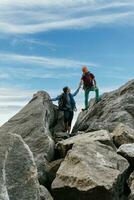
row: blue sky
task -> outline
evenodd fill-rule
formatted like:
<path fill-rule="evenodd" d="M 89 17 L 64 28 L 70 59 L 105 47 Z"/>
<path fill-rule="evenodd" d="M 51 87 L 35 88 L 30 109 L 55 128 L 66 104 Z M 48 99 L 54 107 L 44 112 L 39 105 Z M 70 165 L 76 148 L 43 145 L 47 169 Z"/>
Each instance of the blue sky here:
<path fill-rule="evenodd" d="M 67 85 L 73 89 L 77 88 L 81 75 L 81 65 L 87 65 L 90 71 L 94 73 L 101 93 L 113 90 L 134 77 L 134 66 L 133 68 L 134 59 L 134 0 L 65 0 L 28 0 L 1 0 L 0 3 L 0 126 L 23 107 L 37 90 L 46 90 L 53 97 L 60 93 L 63 87 Z M 76 99 L 79 109 L 83 107 L 83 92 L 81 91 Z"/>

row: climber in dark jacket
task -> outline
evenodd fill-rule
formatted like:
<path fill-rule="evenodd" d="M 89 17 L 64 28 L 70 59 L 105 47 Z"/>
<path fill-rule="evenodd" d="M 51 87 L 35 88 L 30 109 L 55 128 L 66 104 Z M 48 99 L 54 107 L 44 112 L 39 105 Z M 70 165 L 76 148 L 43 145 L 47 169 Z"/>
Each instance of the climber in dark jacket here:
<path fill-rule="evenodd" d="M 63 88 L 63 93 L 55 98 L 50 99 L 50 101 L 59 101 L 62 97 L 63 101 L 63 105 L 61 110 L 64 112 L 64 130 L 62 131 L 70 133 L 72 120 L 73 120 L 74 112 L 76 109 L 76 104 L 74 98 L 78 93 L 80 89 L 80 84 L 78 88 L 73 94 L 72 94 L 69 87 L 67 87 L 67 86 Z"/>

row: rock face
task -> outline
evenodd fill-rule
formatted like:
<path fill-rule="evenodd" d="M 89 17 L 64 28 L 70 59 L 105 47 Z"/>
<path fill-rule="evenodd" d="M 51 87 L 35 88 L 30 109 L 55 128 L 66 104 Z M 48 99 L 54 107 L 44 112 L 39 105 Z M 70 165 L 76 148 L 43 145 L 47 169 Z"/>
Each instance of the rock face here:
<path fill-rule="evenodd" d="M 128 160 L 130 164 L 134 165 L 134 143 L 130 144 L 125 144 L 121 146 L 120 147 L 117 152 L 117 153 L 121 155 Z"/>
<path fill-rule="evenodd" d="M 121 123 L 114 129 L 114 130 L 112 134 L 113 135 L 113 139 L 114 143 L 115 144 L 117 148 L 123 144 L 130 143 L 134 143 L 134 129 L 133 129 L 128 126 Z"/>
<path fill-rule="evenodd" d="M 0 134 L 0 199 L 3 200 L 19 200 L 17 199 L 26 200 L 40 200 L 39 191 L 39 185 L 37 177 L 37 170 L 33 157 L 32 153 L 29 148 L 24 142 L 21 137 L 15 134 Z"/>
<path fill-rule="evenodd" d="M 50 194 L 46 188 L 41 185 L 40 188 L 40 200 L 53 200 L 52 196 Z"/>
<path fill-rule="evenodd" d="M 134 143 L 130 144 L 124 144 L 121 146 L 120 147 L 117 152 L 117 153 L 121 155 L 128 160 L 129 164 L 130 164 L 129 169 L 126 174 L 126 178 L 128 182 L 131 193 L 128 198 L 128 200 L 134 200 Z"/>
<path fill-rule="evenodd" d="M 97 199 L 102 200 L 113 200 L 115 196 L 118 200 L 120 195 L 120 189 L 117 183 L 120 176 L 125 170 L 128 166 L 127 161 L 120 156 L 117 155 L 115 151 L 111 145 L 105 145 L 104 143 L 105 141 L 110 144 L 110 137 L 108 132 L 102 130 L 100 131 L 79 136 L 75 136 L 75 137 L 59 143 L 64 155 L 67 148 L 71 145 L 73 147 L 68 152 L 58 171 L 55 179 L 52 185 L 53 194 L 56 200 L 68 199 L 73 200 L 84 200 L 88 199 L 93 200 Z M 98 134 L 103 135 L 101 141 L 101 136 Z"/>
<path fill-rule="evenodd" d="M 68 138 L 68 134 L 62 132 L 63 126 L 63 113 L 57 109 L 49 99 L 49 95 L 43 91 L 38 92 L 34 94 L 33 98 L 23 109 L 0 128 L 0 200 L 52 200 L 54 196 L 54 200 L 98 200 L 134 200 L 134 146 L 133 148 L 134 139 L 134 79 L 122 87 L 115 91 L 102 95 L 100 102 L 96 104 L 91 100 L 90 109 L 81 113 L 74 127 L 72 137 Z"/>
<path fill-rule="evenodd" d="M 75 125 L 73 129 L 73 132 L 82 131 L 88 132 L 102 129 L 109 130 L 111 133 L 120 122 L 129 126 L 129 127 L 134 129 L 134 80 L 132 80 L 117 90 L 109 93 L 104 93 L 106 94 L 102 95 L 101 100 L 100 102 L 96 104 L 90 103 L 90 109 L 87 111 L 81 112 Z"/>
<path fill-rule="evenodd" d="M 72 137 L 66 140 L 62 141 L 57 144 L 57 152 L 58 150 L 61 157 L 65 157 L 68 151 L 69 150 L 73 148 L 71 147 L 75 144 L 83 143 L 81 144 L 87 143 L 87 141 L 89 142 L 98 141 L 104 144 L 106 144 L 113 147 L 114 146 L 112 142 L 112 139 L 108 131 L 104 130 L 99 130 L 101 131 L 97 131 L 86 133 L 81 133 L 80 135 Z"/>
<path fill-rule="evenodd" d="M 133 172 L 130 177 L 128 183 L 129 181 L 129 186 L 131 190 L 131 194 L 129 195 L 128 200 L 134 200 L 134 172 Z"/>
<path fill-rule="evenodd" d="M 49 161 L 53 160 L 54 154 L 54 142 L 52 138 L 52 135 L 50 131 L 50 128 L 54 128 L 54 124 L 56 120 L 55 113 L 58 112 L 51 102 L 47 101 L 50 99 L 49 95 L 45 92 L 41 91 L 41 92 L 36 93 L 31 101 L 17 114 L 6 123 L 0 128 L 0 132 L 7 134 L 7 133 L 11 133 L 21 135 L 21 136 L 28 145 L 34 156 L 35 161 L 37 165 L 38 170 L 38 174 L 40 182 L 42 183 L 46 182 L 47 177 L 46 176 L 47 167 L 46 160 Z M 61 126 L 58 127 L 61 128 Z"/>
<path fill-rule="evenodd" d="M 0 132 L 11 133 L 15 133 L 21 135 L 21 136 L 29 146 L 31 150 L 34 154 L 35 158 L 44 156 L 44 152 L 47 159 L 50 160 L 53 158 L 53 153 L 54 143 L 51 136 L 49 129 L 50 124 L 52 123 L 54 119 L 54 115 L 53 106 L 48 102 L 49 96 L 45 93 L 42 92 L 42 94 L 37 96 L 34 95 L 34 97 L 23 109 L 0 128 Z"/>

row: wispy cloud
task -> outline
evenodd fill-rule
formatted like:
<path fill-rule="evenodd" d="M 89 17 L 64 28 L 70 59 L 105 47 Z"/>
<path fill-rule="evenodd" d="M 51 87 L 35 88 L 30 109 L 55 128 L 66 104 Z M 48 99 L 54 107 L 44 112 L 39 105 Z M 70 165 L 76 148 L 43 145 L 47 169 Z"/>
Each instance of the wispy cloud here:
<path fill-rule="evenodd" d="M 17 68 L 9 67 L 11 68 L 6 67 L 7 75 L 5 78 L 4 75 L 2 79 L 0 77 L 0 80 L 4 80 L 7 79 L 5 80 L 12 79 L 27 80 L 36 78 L 41 79 L 51 79 L 55 80 L 55 79 L 59 80 L 60 79 L 64 79 L 62 80 L 74 77 L 78 77 L 80 76 L 79 72 L 75 73 L 77 72 L 73 72 L 71 71 L 66 73 L 60 72 L 56 73 L 55 71 L 51 70 L 47 69 L 49 70 L 43 69 L 41 70 L 35 69 L 35 67 L 31 69 L 24 69 L 23 67 Z M 5 70 L 4 68 L 3 71 Z"/>
<path fill-rule="evenodd" d="M 11 97 L 23 97 L 25 95 L 27 98 L 28 96 L 33 94 L 33 91 L 25 90 L 20 90 L 20 88 L 16 87 L 12 88 L 2 87 L 0 87 L 0 91 L 1 97 L 3 96 L 8 98 Z"/>
<path fill-rule="evenodd" d="M 11 40 L 11 45 L 14 47 L 20 45 L 25 45 L 29 47 L 29 48 L 33 48 L 37 46 L 44 47 L 45 47 L 50 50 L 52 51 L 56 51 L 57 45 L 51 43 L 46 41 L 42 41 L 42 42 L 36 39 L 34 39 L 23 37 L 15 37 L 15 38 Z"/>
<path fill-rule="evenodd" d="M 0 87 L 0 125 L 2 125 L 4 123 L 19 111 L 23 106 L 27 104 L 30 99 L 31 99 L 33 94 L 36 91 L 25 90 L 21 90 L 23 89 L 13 87 L 11 88 Z"/>
<path fill-rule="evenodd" d="M 98 64 L 87 61 L 79 61 L 71 59 L 61 58 L 42 57 L 40 56 L 30 56 L 18 54 L 12 54 L 4 53 L 0 53 L 0 57 L 1 61 L 6 61 L 11 62 L 11 61 L 24 63 L 29 64 L 27 63 L 40 66 L 47 68 L 64 68 L 62 67 L 68 68 L 72 68 L 73 65 L 76 68 L 78 68 L 83 65 L 89 65 L 94 67 L 98 67 L 99 66 Z"/>
<path fill-rule="evenodd" d="M 98 68 L 99 64 L 88 61 L 82 61 L 64 58 L 40 57 L 42 56 L 32 56 L 17 54 L 4 53 L 0 53 L 0 59 L 4 66 L 1 66 L 1 70 L 0 81 L 16 80 L 20 80 L 24 81 L 24 80 L 28 81 L 31 79 L 51 79 L 56 80 L 54 79 L 61 80 L 65 80 L 75 77 L 73 78 L 78 77 L 80 78 L 81 74 L 80 75 L 81 67 L 82 65 L 86 65 L 91 67 L 89 68 Z"/>
<path fill-rule="evenodd" d="M 34 33 L 53 30 L 64 29 L 84 29 L 91 28 L 98 25 L 109 25 L 113 24 L 124 25 L 133 24 L 134 14 L 133 10 L 134 6 L 134 0 L 124 0 L 123 2 L 119 0 L 113 0 L 112 2 L 108 0 L 79 0 L 75 1 L 71 0 L 52 0 L 54 1 L 46 0 L 28 0 L 30 1 L 22 0 L 5 0 L 0 2 L 0 32 L 7 33 L 16 33 L 21 34 Z"/>

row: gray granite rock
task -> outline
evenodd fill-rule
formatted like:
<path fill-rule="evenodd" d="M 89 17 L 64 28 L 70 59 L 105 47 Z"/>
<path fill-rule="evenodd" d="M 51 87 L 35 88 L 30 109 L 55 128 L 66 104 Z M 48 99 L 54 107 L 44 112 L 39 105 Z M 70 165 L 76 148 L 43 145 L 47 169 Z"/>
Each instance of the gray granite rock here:
<path fill-rule="evenodd" d="M 15 134 L 9 134 L 1 133 L 0 136 L 0 200 L 40 200 L 39 191 L 39 185 L 37 175 L 37 169 L 34 160 L 33 155 L 28 146 L 22 139 L 21 136 L 19 136 Z"/>
<path fill-rule="evenodd" d="M 53 199 L 51 195 L 49 192 L 44 186 L 40 185 L 40 200 L 53 200 Z"/>
<path fill-rule="evenodd" d="M 131 80 L 126 84 L 117 90 L 116 90 L 112 92 L 106 93 L 101 96 L 101 101 L 96 104 L 93 103 L 94 100 L 91 100 L 90 105 L 90 109 L 87 111 L 81 112 L 78 117 L 77 121 L 73 129 L 73 132 L 81 131 L 85 131 L 86 132 L 98 130 L 103 129 L 109 130 L 110 132 L 114 132 L 113 131 L 118 124 L 121 123 L 128 125 L 130 128 L 134 129 L 134 80 Z"/>
<path fill-rule="evenodd" d="M 134 200 L 134 171 L 129 178 L 128 183 L 131 190 L 131 194 L 129 195 L 128 200 Z"/>
<path fill-rule="evenodd" d="M 121 145 L 117 151 L 117 153 L 121 155 L 125 158 L 134 166 L 134 143 L 130 144 L 125 144 Z"/>
<path fill-rule="evenodd" d="M 65 157 L 67 152 L 68 152 L 68 150 L 72 148 L 73 144 L 79 144 L 83 143 L 83 144 L 87 142 L 87 141 L 91 142 L 96 141 L 98 141 L 104 144 L 106 144 L 110 146 L 111 146 L 115 147 L 114 146 L 112 142 L 112 138 L 107 130 L 101 130 L 97 131 L 86 133 L 83 132 L 82 134 L 78 134 L 78 135 L 65 140 L 61 141 L 57 143 L 56 148 L 59 153 L 60 157 Z"/>
<path fill-rule="evenodd" d="M 114 143 L 115 144 L 117 148 L 123 144 L 132 143 L 134 143 L 134 129 L 133 129 L 128 126 L 124 124 L 120 123 L 114 130 L 112 134 L 113 139 Z"/>
<path fill-rule="evenodd" d="M 97 135 L 96 138 L 92 134 L 91 138 L 88 133 L 84 135 L 79 135 L 62 142 L 60 142 L 62 147 L 63 155 L 66 147 L 72 145 L 71 149 L 67 153 L 65 159 L 61 164 L 55 179 L 52 184 L 52 188 L 55 200 L 67 199 L 74 200 L 84 200 L 88 199 L 93 200 L 97 199 L 102 200 L 114 200 L 116 195 L 118 200 L 119 198 L 121 189 L 117 186 L 120 185 L 122 180 L 118 181 L 118 179 L 128 166 L 128 162 L 122 157 L 117 155 L 115 151 L 112 146 L 101 143 L 96 140 L 101 140 L 101 136 Z M 103 136 L 104 134 L 102 141 L 109 141 L 110 139 L 109 135 L 104 131 Z"/>
<path fill-rule="evenodd" d="M 11 133 L 21 135 L 21 136 L 28 145 L 34 156 L 35 161 L 38 169 L 38 174 L 40 182 L 43 184 L 47 181 L 47 177 L 46 173 L 47 169 L 47 161 L 49 161 L 53 160 L 54 156 L 54 147 L 55 145 L 51 135 L 50 128 L 53 124 L 55 121 L 55 113 L 56 111 L 52 103 L 52 102 L 49 101 L 50 97 L 49 96 L 46 92 L 41 91 L 34 94 L 34 95 L 32 100 L 18 113 L 0 128 L 0 134 L 3 133 L 8 134 L 6 133 Z"/>
<path fill-rule="evenodd" d="M 117 90 L 103 95 L 100 102 L 96 104 L 91 99 L 89 111 L 81 112 L 75 125 L 73 131 L 75 136 L 67 139 L 68 135 L 62 132 L 63 126 L 63 112 L 59 111 L 55 105 L 49 99 L 49 95 L 45 92 L 41 91 L 34 94 L 33 98 L 23 109 L 0 128 L 0 170 L 1 174 L 0 179 L 0 200 L 52 200 L 52 197 L 44 186 L 40 187 L 37 179 L 37 175 L 41 184 L 46 184 L 49 189 L 52 181 L 52 191 L 55 200 L 116 200 L 132 200 L 134 195 L 133 190 L 133 177 L 129 186 L 128 183 L 129 178 L 134 169 L 134 149 L 133 144 L 123 144 L 125 143 L 133 143 L 134 117 L 134 79 Z M 116 149 L 120 145 L 118 152 L 120 155 L 117 154 Z M 130 187 L 132 191 L 130 195 Z M 64 159 L 58 159 L 62 157 Z"/>

